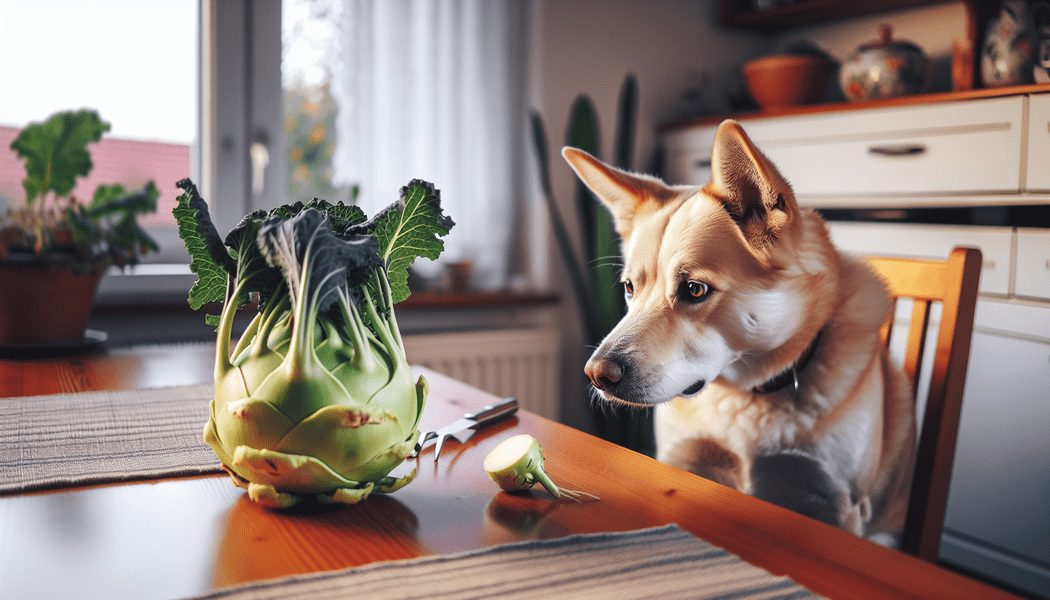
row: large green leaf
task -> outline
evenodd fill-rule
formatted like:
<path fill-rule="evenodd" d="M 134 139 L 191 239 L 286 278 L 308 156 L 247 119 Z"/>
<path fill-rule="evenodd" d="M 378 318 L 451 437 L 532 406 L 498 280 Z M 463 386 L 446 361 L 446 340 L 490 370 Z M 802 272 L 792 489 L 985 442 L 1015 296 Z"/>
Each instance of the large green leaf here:
<path fill-rule="evenodd" d="M 236 263 L 224 246 L 223 241 L 211 220 L 207 205 L 190 179 L 182 179 L 176 185 L 184 191 L 177 199 L 177 203 L 172 212 L 178 224 L 179 233 L 191 257 L 190 270 L 199 277 L 189 292 L 189 302 L 194 311 L 207 303 L 224 301 L 226 293 L 228 280 L 236 272 Z"/>
<path fill-rule="evenodd" d="M 393 304 L 400 302 L 411 295 L 407 283 L 408 268 L 418 256 L 436 260 L 445 247 L 440 238 L 448 234 L 454 223 L 450 217 L 444 215 L 440 203 L 440 192 L 430 183 L 417 179 L 402 188 L 400 199 L 386 208 L 370 221 L 359 228 L 350 230 L 374 234 L 379 241 L 378 251 L 386 266 Z"/>
<path fill-rule="evenodd" d="M 69 194 L 75 186 L 77 177 L 86 176 L 93 167 L 87 145 L 100 139 L 103 133 L 110 129 L 109 123 L 103 122 L 97 112 L 87 109 L 74 112 L 64 112 L 53 115 L 43 122 L 28 125 L 11 144 L 11 149 L 26 161 L 26 177 L 22 184 L 27 194 L 27 201 L 31 205 L 35 199 L 53 190 L 60 197 Z"/>

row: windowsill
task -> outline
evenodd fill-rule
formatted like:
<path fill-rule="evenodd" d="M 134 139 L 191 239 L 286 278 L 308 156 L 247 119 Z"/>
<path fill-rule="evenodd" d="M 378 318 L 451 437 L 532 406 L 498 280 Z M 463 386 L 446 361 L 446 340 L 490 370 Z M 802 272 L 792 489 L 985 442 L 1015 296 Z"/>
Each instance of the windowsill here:
<path fill-rule="evenodd" d="M 433 308 L 482 308 L 486 307 L 499 308 L 522 307 L 552 305 L 558 301 L 558 297 L 552 294 L 536 293 L 494 292 L 424 292 L 415 293 L 397 306 L 397 310 L 411 310 Z"/>
<path fill-rule="evenodd" d="M 558 300 L 557 295 L 538 293 L 493 292 L 477 292 L 445 293 L 430 292 L 414 294 L 404 301 L 396 305 L 396 310 L 416 310 L 432 308 L 504 308 L 554 305 Z M 209 307 L 205 306 L 199 311 L 193 311 L 184 299 L 173 301 L 167 298 L 162 301 L 111 298 L 106 302 L 97 302 L 92 312 L 93 315 L 151 315 L 163 313 L 178 314 L 199 314 L 208 312 Z M 253 305 L 247 305 L 241 312 L 254 311 Z M 219 306 L 211 307 L 211 313 L 220 310 Z"/>
<path fill-rule="evenodd" d="M 112 294 L 95 304 L 87 327 L 106 332 L 109 337 L 108 347 L 144 344 L 214 341 L 216 327 L 205 324 L 204 314 L 218 314 L 221 305 L 208 305 L 194 312 L 185 298 L 195 276 L 190 275 L 191 281 L 175 293 L 168 291 L 161 293 L 116 295 Z M 559 298 L 553 294 L 497 292 L 455 293 L 419 292 L 396 306 L 400 330 L 406 335 L 533 325 L 544 321 L 534 313 L 556 306 Z M 257 310 L 252 304 L 242 309 L 235 322 L 234 335 L 240 335 Z"/>
<path fill-rule="evenodd" d="M 117 267 L 111 267 L 101 282 L 96 302 L 96 309 L 125 311 L 129 308 L 149 306 L 154 307 L 176 307 L 189 309 L 185 305 L 188 292 L 197 279 L 186 263 L 176 264 L 141 264 L 121 270 Z M 431 308 L 503 308 L 553 305 L 559 300 L 555 294 L 532 292 L 437 292 L 426 291 L 413 293 L 407 300 L 397 305 L 399 309 L 412 310 Z"/>

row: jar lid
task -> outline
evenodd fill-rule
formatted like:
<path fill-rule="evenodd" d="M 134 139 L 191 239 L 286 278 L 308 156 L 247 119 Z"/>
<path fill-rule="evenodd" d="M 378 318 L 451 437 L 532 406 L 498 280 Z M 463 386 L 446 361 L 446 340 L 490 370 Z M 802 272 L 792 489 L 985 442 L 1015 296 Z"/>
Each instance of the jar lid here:
<path fill-rule="evenodd" d="M 860 46 L 858 52 L 864 52 L 872 50 L 901 50 L 922 53 L 921 48 L 912 42 L 892 40 L 892 26 L 888 24 L 884 24 L 880 26 L 880 39 L 866 43 Z"/>

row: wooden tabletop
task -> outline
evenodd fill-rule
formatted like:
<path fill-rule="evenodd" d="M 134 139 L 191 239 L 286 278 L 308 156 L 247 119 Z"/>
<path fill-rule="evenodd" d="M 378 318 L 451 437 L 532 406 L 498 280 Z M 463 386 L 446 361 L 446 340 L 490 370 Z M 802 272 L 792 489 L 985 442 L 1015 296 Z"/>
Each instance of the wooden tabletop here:
<path fill-rule="evenodd" d="M 436 464 L 430 451 L 398 468 L 396 474 L 416 467 L 417 480 L 391 495 L 374 495 L 358 505 L 339 508 L 310 506 L 277 512 L 254 504 L 224 476 L 177 479 L 6 496 L 0 496 L 0 598 L 172 598 L 196 594 L 224 585 L 291 574 L 350 567 L 378 561 L 456 552 L 520 540 L 559 537 L 574 533 L 624 531 L 673 523 L 777 575 L 786 574 L 812 590 L 832 598 L 953 598 L 1012 598 L 1001 591 L 739 493 L 573 429 L 522 411 L 516 416 L 481 431 L 465 445 L 451 443 Z M 115 349 L 68 358 L 0 361 L 0 411 L 3 397 L 109 389 L 126 389 L 211 382 L 212 346 L 176 345 Z M 590 503 L 555 502 L 542 488 L 515 495 L 500 492 L 481 469 L 484 457 L 496 443 L 517 432 L 533 434 L 544 448 L 548 473 L 557 484 L 602 498 Z M 421 369 L 432 385 L 421 428 L 437 426 L 494 400 L 493 396 L 439 374 Z"/>

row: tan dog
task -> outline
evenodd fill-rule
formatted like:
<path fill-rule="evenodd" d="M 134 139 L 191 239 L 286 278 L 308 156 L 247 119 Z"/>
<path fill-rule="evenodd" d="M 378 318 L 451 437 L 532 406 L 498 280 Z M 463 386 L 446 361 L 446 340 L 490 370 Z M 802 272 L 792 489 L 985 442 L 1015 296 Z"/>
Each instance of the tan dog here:
<path fill-rule="evenodd" d="M 592 355 L 585 371 L 605 400 L 655 407 L 657 459 L 883 543 L 893 543 L 903 527 L 915 451 L 915 405 L 906 376 L 889 361 L 878 332 L 893 308 L 881 279 L 862 261 L 835 250 L 820 215 L 799 208 L 788 183 L 733 120 L 719 126 L 713 147 L 713 180 L 705 187 L 668 186 L 657 179 L 616 170 L 580 150 L 565 148 L 563 154 L 579 176 L 610 210 L 621 238 L 628 312 Z"/>

